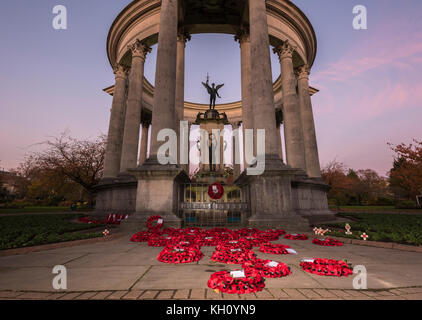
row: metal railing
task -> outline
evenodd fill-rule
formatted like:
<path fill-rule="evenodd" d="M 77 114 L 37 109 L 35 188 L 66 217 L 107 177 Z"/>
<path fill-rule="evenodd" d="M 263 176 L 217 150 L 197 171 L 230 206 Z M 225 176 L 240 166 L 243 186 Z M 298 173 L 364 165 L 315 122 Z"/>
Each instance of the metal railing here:
<path fill-rule="evenodd" d="M 242 201 L 242 194 L 240 189 L 235 186 L 224 186 L 225 192 L 224 196 L 218 200 L 211 199 L 208 195 L 208 184 L 203 184 L 195 183 L 193 184 L 185 184 L 181 186 L 182 190 L 179 205 L 179 214 L 183 221 L 185 226 L 213 227 L 220 226 L 241 226 L 245 220 L 246 215 L 249 210 L 248 202 Z"/>

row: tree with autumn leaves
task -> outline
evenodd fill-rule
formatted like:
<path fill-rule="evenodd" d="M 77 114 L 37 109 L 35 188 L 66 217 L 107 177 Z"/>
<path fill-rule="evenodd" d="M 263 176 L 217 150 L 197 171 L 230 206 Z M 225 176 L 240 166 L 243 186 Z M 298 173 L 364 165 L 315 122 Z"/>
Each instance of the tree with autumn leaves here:
<path fill-rule="evenodd" d="M 45 149 L 40 152 L 34 152 L 27 156 L 25 160 L 16 171 L 19 176 L 25 178 L 25 182 L 19 188 L 21 193 L 25 194 L 25 198 L 30 200 L 43 199 L 47 204 L 63 200 L 76 199 L 81 200 L 86 199 L 92 206 L 94 199 L 94 194 L 93 189 L 99 182 L 102 176 L 104 164 L 106 138 L 102 135 L 93 140 L 79 140 L 69 136 L 68 134 L 63 134 L 58 137 L 51 139 L 43 143 Z"/>
<path fill-rule="evenodd" d="M 325 181 L 331 188 L 328 194 L 328 198 L 332 204 L 341 205 L 389 205 L 396 204 L 400 201 L 407 200 L 415 205 L 416 196 L 422 194 L 422 141 L 415 140 L 410 144 L 388 145 L 394 153 L 394 158 L 393 167 L 388 174 L 388 177 L 382 177 L 376 172 L 370 169 L 362 170 L 355 170 L 347 168 L 344 164 L 334 161 L 325 166 L 322 171 L 322 176 Z"/>
<path fill-rule="evenodd" d="M 336 161 L 335 160 L 322 169 L 322 176 L 326 184 L 330 185 L 330 189 L 328 193 L 328 198 L 332 204 L 339 205 L 385 205 L 392 204 L 391 197 L 389 191 L 387 178 L 381 176 L 373 170 L 368 169 L 364 170 L 355 170 L 347 168 L 344 164 Z"/>
<path fill-rule="evenodd" d="M 407 145 L 403 143 L 395 146 L 389 143 L 391 150 L 395 153 L 395 157 L 393 167 L 390 171 L 389 175 L 390 181 L 390 185 L 397 197 L 414 200 L 416 196 L 422 194 L 422 140 L 418 140 L 414 139 L 413 142 Z"/>

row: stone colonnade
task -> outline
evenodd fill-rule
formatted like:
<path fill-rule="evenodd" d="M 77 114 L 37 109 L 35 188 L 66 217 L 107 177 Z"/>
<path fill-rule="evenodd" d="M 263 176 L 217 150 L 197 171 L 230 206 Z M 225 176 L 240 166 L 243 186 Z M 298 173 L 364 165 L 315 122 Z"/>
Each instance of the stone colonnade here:
<path fill-rule="evenodd" d="M 266 137 L 265 154 L 267 161 L 282 161 L 282 143 L 280 135 L 280 123 L 276 121 L 274 105 L 273 85 L 271 75 L 270 49 L 265 1 L 251 1 L 250 6 L 250 27 L 241 27 L 236 39 L 240 42 L 241 59 L 242 103 L 242 129 L 265 129 Z M 151 49 L 140 40 L 136 40 L 130 48 L 132 55 L 132 65 L 129 71 L 119 64 L 115 68 L 115 87 L 114 91 L 105 161 L 104 178 L 114 178 L 144 163 L 147 155 L 148 131 L 150 124 L 141 119 L 144 65 L 146 56 Z M 179 135 L 179 123 L 183 118 L 184 94 L 185 46 L 190 37 L 186 32 L 178 29 L 177 22 L 178 12 L 176 0 L 162 1 L 160 29 L 158 44 L 157 63 L 151 134 L 150 159 L 156 159 L 158 149 L 161 143 L 156 140 L 160 130 L 166 128 L 174 129 Z M 286 153 L 286 164 L 293 168 L 303 169 L 311 179 L 321 177 L 314 121 L 308 79 L 310 71 L 306 64 L 294 70 L 293 63 L 294 47 L 287 41 L 273 49 L 280 59 L 282 85 L 283 119 Z M 234 163 L 235 176 L 240 175 L 240 166 Z M 142 124 L 142 140 L 139 148 L 139 133 Z M 234 129 L 239 128 L 239 123 L 232 123 Z"/>

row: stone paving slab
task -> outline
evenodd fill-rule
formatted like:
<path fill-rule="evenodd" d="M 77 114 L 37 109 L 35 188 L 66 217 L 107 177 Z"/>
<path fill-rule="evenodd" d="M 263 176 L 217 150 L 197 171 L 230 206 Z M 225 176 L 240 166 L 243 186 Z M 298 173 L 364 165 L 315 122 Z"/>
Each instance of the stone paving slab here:
<path fill-rule="evenodd" d="M 157 291 L 151 291 L 150 290 L 143 292 L 143 293 L 138 299 L 146 300 L 150 300 L 155 299 L 159 292 Z"/>
<path fill-rule="evenodd" d="M 179 299 L 184 300 L 188 299 L 190 292 L 190 290 L 188 289 L 184 289 L 180 290 L 177 290 L 176 293 L 175 293 L 173 298 L 175 299 Z"/>
<path fill-rule="evenodd" d="M 119 300 L 129 292 L 127 291 L 114 291 L 116 292 L 112 292 L 107 298 L 107 300 Z"/>
<path fill-rule="evenodd" d="M 106 291 L 102 292 L 99 292 L 94 295 L 94 296 L 89 299 L 91 300 L 104 300 L 108 298 L 112 293 L 112 291 Z"/>
<path fill-rule="evenodd" d="M 124 300 L 144 300 L 148 299 L 169 300 L 181 300 L 177 297 L 183 297 L 182 299 L 193 292 L 190 296 L 190 300 L 290 300 L 375 300 L 422 300 L 422 293 L 416 293 L 404 294 L 400 296 L 392 294 L 387 290 L 379 290 L 375 291 L 363 290 L 310 289 L 302 289 L 265 289 L 260 292 L 248 294 L 234 294 L 216 293 L 212 290 L 193 289 L 186 292 L 186 289 L 178 290 L 134 290 L 130 291 L 78 292 L 61 293 L 41 292 L 0 292 L 0 299 L 39 300 L 85 300 L 89 299 Z"/>
<path fill-rule="evenodd" d="M 152 248 L 143 243 L 131 243 L 127 236 L 104 243 L 94 243 L 82 246 L 58 248 L 43 252 L 33 252 L 22 255 L 0 257 L 0 299 L 94 299 L 147 299 L 229 299 L 281 299 L 420 299 L 422 294 L 422 277 L 420 277 L 420 265 L 422 265 L 422 254 L 392 249 L 346 244 L 342 247 L 322 247 L 311 243 L 312 237 L 306 241 L 297 241 L 282 239 L 276 242 L 287 244 L 297 251 L 299 255 L 272 255 L 259 252 L 258 247 L 253 249 L 258 257 L 287 263 L 292 271 L 291 275 L 277 279 L 266 279 L 265 292 L 249 295 L 232 295 L 218 294 L 206 287 L 210 274 L 217 271 L 238 269 L 240 265 L 228 265 L 212 262 L 210 258 L 215 248 L 206 246 L 202 249 L 205 256 L 199 263 L 179 265 L 171 265 L 158 262 L 156 258 L 162 248 Z M 356 291 L 352 287 L 353 277 L 323 277 L 305 272 L 299 267 L 300 259 L 313 257 L 345 259 L 354 265 L 364 265 L 368 272 L 368 290 Z M 55 276 L 52 272 L 53 267 L 58 264 L 67 266 L 68 276 L 68 292 L 62 293 L 53 290 L 52 281 Z"/>

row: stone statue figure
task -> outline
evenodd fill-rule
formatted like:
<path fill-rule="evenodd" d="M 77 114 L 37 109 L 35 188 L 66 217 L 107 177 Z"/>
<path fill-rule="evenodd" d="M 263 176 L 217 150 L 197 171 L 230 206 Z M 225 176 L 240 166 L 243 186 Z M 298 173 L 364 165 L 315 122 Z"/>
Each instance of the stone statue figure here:
<path fill-rule="evenodd" d="M 215 110 L 216 97 L 221 98 L 219 94 L 218 95 L 218 90 L 224 86 L 224 84 L 222 84 L 215 86 L 215 82 L 214 84 L 213 82 L 211 88 L 209 85 L 209 77 L 207 77 L 207 79 L 206 83 L 202 82 L 202 83 L 207 90 L 210 95 L 210 107 L 209 105 L 210 110 Z"/>

